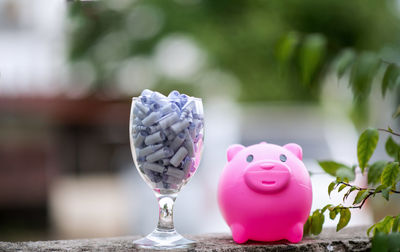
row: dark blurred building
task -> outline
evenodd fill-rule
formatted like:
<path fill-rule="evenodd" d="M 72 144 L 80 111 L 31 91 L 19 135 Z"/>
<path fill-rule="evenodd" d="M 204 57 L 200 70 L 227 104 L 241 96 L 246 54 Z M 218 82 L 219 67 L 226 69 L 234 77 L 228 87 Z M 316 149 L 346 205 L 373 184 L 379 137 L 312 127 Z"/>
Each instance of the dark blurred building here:
<path fill-rule="evenodd" d="M 9 98 L 1 97 L 0 102 L 0 165 L 0 223 L 0 239 L 12 238 L 13 232 L 20 232 L 22 227 L 34 237 L 48 228 L 48 189 L 59 174 L 77 176 L 92 174 L 115 174 L 122 165 L 115 163 L 115 154 L 117 149 L 124 148 L 129 151 L 128 136 L 128 127 L 130 100 L 120 100 L 108 101 L 92 97 L 77 99 L 69 99 L 64 97 L 44 98 L 35 98 L 27 97 Z M 127 162 L 131 162 L 129 152 L 126 158 Z"/>

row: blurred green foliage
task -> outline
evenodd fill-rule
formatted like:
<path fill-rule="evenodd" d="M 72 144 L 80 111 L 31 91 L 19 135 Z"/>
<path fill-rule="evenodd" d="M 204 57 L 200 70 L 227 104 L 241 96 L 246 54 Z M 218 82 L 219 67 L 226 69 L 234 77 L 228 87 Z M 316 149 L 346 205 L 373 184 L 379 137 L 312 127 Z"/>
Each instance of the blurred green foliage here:
<path fill-rule="evenodd" d="M 95 75 L 92 89 L 96 92 L 112 88 L 117 78 L 117 71 L 124 60 L 136 55 L 152 55 L 158 43 L 171 34 L 183 34 L 193 39 L 205 53 L 207 57 L 206 65 L 198 75 L 205 75 L 205 70 L 220 69 L 233 74 L 240 82 L 240 101 L 289 100 L 317 101 L 319 94 L 320 79 L 328 69 L 328 64 L 343 48 L 352 48 L 356 51 L 378 51 L 386 45 L 396 43 L 398 39 L 394 34 L 399 34 L 398 19 L 394 11 L 396 0 L 327 0 L 323 1 L 309 0 L 264 1 L 260 0 L 249 1 L 241 0 L 200 0 L 174 1 L 156 0 L 136 1 L 116 0 L 114 1 L 82 2 L 71 2 L 69 29 L 70 30 L 69 57 L 72 63 L 84 61 L 94 67 Z M 162 20 L 161 29 L 155 34 L 146 38 L 136 39 L 131 36 L 127 22 L 133 11 L 143 6 L 151 8 Z M 200 89 L 196 77 L 178 80 L 162 75 L 157 81 L 156 90 L 167 91 L 176 88 L 190 94 Z M 370 71 L 363 66 L 361 62 L 374 60 L 374 54 L 364 53 L 362 57 L 367 58 L 358 63 L 352 75 L 359 76 L 358 71 Z M 365 89 L 359 87 L 369 82 L 372 77 L 368 75 L 366 80 L 355 77 L 353 88 L 355 92 Z M 341 63 L 343 71 L 350 64 L 344 59 Z M 347 55 L 347 61 L 353 60 L 353 56 Z M 387 86 L 394 82 L 387 81 Z M 107 53 L 102 52 L 108 47 Z M 114 2 L 112 7 L 109 2 Z"/>

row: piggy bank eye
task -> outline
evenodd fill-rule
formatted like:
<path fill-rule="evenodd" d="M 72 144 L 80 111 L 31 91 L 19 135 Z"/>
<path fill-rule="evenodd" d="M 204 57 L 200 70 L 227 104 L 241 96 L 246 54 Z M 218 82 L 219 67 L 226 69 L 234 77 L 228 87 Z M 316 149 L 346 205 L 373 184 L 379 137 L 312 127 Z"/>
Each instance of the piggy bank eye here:
<path fill-rule="evenodd" d="M 280 155 L 280 159 L 283 163 L 284 162 L 287 160 L 287 157 L 283 154 Z"/>
<path fill-rule="evenodd" d="M 246 159 L 246 161 L 250 163 L 251 162 L 253 161 L 254 157 L 253 155 L 248 155 Z"/>

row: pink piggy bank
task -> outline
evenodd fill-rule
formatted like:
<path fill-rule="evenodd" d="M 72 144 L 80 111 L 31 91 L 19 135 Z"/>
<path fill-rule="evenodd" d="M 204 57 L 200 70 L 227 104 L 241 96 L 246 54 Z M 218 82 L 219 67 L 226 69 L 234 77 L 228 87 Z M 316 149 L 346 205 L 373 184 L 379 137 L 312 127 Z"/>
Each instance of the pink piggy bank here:
<path fill-rule="evenodd" d="M 234 241 L 241 244 L 248 240 L 263 241 L 275 241 L 285 239 L 294 243 L 301 241 L 303 234 L 303 227 L 310 213 L 312 201 L 312 188 L 309 174 L 302 161 L 302 150 L 299 145 L 292 143 L 282 146 L 262 142 L 262 143 L 246 147 L 237 144 L 229 147 L 227 153 L 228 162 L 224 169 L 218 185 L 218 200 L 220 209 L 224 218 L 231 230 Z"/>

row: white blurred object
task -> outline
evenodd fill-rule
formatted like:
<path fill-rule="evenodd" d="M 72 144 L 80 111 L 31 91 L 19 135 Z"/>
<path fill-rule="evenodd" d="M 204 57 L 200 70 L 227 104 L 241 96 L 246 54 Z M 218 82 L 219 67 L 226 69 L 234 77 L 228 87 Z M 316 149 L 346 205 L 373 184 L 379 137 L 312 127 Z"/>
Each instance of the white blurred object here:
<path fill-rule="evenodd" d="M 51 1 L 43 0 L 37 0 L 33 1 L 25 0 L 0 0 L 0 91 L 0 95 L 51 95 L 60 92 L 65 86 L 62 80 L 65 73 L 64 64 L 63 48 L 64 48 L 63 26 L 66 10 L 65 0 L 55 0 Z"/>
<path fill-rule="evenodd" d="M 125 61 L 122 66 L 118 71 L 117 79 L 117 83 L 121 94 L 136 94 L 140 92 L 145 89 L 151 89 L 156 83 L 158 77 L 155 72 L 153 62 L 149 58 L 142 56 L 136 56 Z"/>
<path fill-rule="evenodd" d="M 191 77 L 196 74 L 200 70 L 204 63 L 205 59 L 205 55 L 195 43 L 193 40 L 183 35 L 175 34 L 169 36 L 165 38 L 157 45 L 154 57 L 155 57 L 155 61 L 158 68 L 161 73 L 170 78 L 177 79 L 186 79 Z"/>
<path fill-rule="evenodd" d="M 238 78 L 232 73 L 219 69 L 208 69 L 200 74 L 196 84 L 200 88 L 202 93 L 209 97 L 215 99 L 219 99 L 223 96 L 223 99 L 227 99 L 236 100 L 239 96 L 241 89 L 241 84 Z"/>
<path fill-rule="evenodd" d="M 52 221 L 56 234 L 64 239 L 69 238 L 79 238 L 100 237 L 126 235 L 128 228 L 127 218 L 128 216 L 127 208 L 128 200 L 125 196 L 124 191 L 118 178 L 109 176 L 87 176 L 85 177 L 60 177 L 53 183 L 49 191 L 49 208 Z"/>

